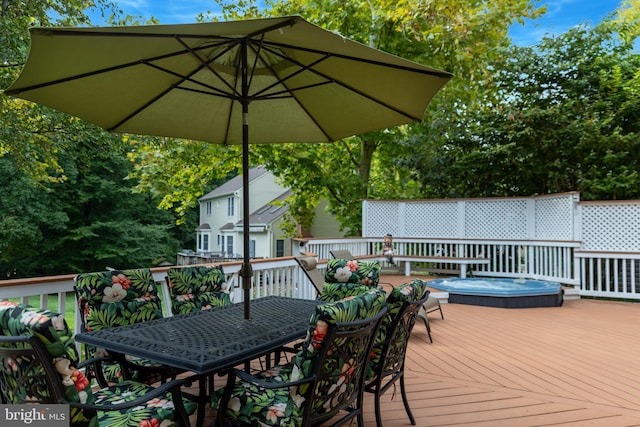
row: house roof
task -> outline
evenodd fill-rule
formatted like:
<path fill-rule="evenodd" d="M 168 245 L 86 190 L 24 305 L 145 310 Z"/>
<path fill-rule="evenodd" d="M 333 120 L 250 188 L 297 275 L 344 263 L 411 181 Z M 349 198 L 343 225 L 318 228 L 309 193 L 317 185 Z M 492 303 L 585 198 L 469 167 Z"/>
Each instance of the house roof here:
<path fill-rule="evenodd" d="M 235 225 L 231 222 L 229 222 L 223 225 L 223 226 L 218 229 L 220 230 L 233 230 L 234 226 Z"/>
<path fill-rule="evenodd" d="M 242 189 L 242 175 L 239 175 L 226 182 L 210 192 L 204 195 L 199 199 L 200 201 L 219 197 L 232 194 L 241 189 Z M 249 170 L 249 183 L 261 176 L 269 172 L 264 165 L 259 166 Z"/>
<path fill-rule="evenodd" d="M 280 205 L 274 205 L 273 203 L 277 201 L 283 201 L 292 194 L 292 190 L 289 189 L 273 200 L 254 211 L 249 217 L 250 225 L 266 225 L 271 223 L 283 215 L 288 209 L 288 204 Z M 235 225 L 237 227 L 242 225 L 244 221 L 240 220 Z"/>

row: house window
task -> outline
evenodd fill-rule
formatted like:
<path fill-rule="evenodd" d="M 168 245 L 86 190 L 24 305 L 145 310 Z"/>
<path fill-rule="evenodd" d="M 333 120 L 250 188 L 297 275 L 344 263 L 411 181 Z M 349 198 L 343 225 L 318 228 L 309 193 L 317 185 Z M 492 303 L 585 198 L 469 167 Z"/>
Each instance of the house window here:
<path fill-rule="evenodd" d="M 256 243 L 255 239 L 251 239 L 249 243 L 249 254 L 250 258 L 255 258 L 256 256 Z"/>
<path fill-rule="evenodd" d="M 209 200 L 206 204 L 206 214 L 207 216 L 211 216 L 212 212 L 212 202 L 210 201 Z"/>
<path fill-rule="evenodd" d="M 276 252 L 275 256 L 278 257 L 284 257 L 285 255 L 285 243 L 283 239 L 277 239 L 276 242 Z"/>
<path fill-rule="evenodd" d="M 217 246 L 218 248 L 222 247 L 222 237 L 219 233 L 217 236 Z"/>
<path fill-rule="evenodd" d="M 205 235 L 207 234 L 203 235 L 203 248 L 202 248 L 204 252 L 208 252 L 209 250 L 209 235 Z"/>
<path fill-rule="evenodd" d="M 227 205 L 228 203 L 227 210 L 227 216 L 229 217 L 233 217 L 234 215 L 234 197 L 229 197 L 227 200 Z"/>
<path fill-rule="evenodd" d="M 233 255 L 234 251 L 233 242 L 233 236 L 227 236 L 226 243 L 226 254 L 229 256 Z"/>
<path fill-rule="evenodd" d="M 197 250 L 202 250 L 202 235 L 198 233 Z"/>

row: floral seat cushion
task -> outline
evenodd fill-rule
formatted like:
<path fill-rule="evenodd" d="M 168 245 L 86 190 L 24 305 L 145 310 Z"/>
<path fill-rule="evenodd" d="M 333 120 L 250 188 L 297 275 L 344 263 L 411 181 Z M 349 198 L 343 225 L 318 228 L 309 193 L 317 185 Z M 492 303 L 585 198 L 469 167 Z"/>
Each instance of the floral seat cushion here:
<path fill-rule="evenodd" d="M 369 286 L 377 286 L 379 282 L 381 268 L 379 263 L 375 261 L 366 261 L 339 259 L 329 259 L 327 262 L 327 269 L 325 275 L 325 283 L 356 283 Z"/>
<path fill-rule="evenodd" d="M 106 412 L 98 410 L 98 418 L 99 426 L 146 427 L 167 427 L 178 426 L 174 412 L 175 407 L 170 392 L 163 396 L 152 399 L 143 404 L 137 406 L 133 409 L 127 409 Z M 151 386 L 142 383 L 130 381 L 123 381 L 110 387 L 101 389 L 94 393 L 96 404 L 114 404 L 131 401 L 152 390 Z M 197 408 L 196 403 L 190 400 L 183 399 L 183 403 L 188 414 L 193 414 Z"/>
<path fill-rule="evenodd" d="M 163 317 L 162 304 L 157 292 L 157 288 L 153 277 L 149 269 L 133 269 L 120 271 L 116 270 L 96 273 L 84 273 L 77 276 L 74 288 L 81 317 L 81 328 L 82 332 L 100 330 L 117 326 L 122 326 Z M 117 382 L 123 380 L 120 366 L 116 364 L 103 364 L 104 377 L 109 381 Z M 148 382 L 152 382 L 160 378 L 157 375 L 136 371 L 131 373 L 133 379 Z M 141 358 L 128 357 L 130 362 L 139 366 L 156 367 L 162 366 Z M 88 346 L 88 357 L 97 357 L 105 354 L 104 349 L 95 349 Z"/>
<path fill-rule="evenodd" d="M 130 401 L 143 395 L 152 388 L 144 384 L 133 382 L 122 382 L 112 387 L 100 390 L 93 394 L 89 380 L 76 367 L 79 359 L 74 340 L 63 315 L 45 310 L 5 301 L 0 303 L 0 334 L 8 336 L 35 335 L 43 344 L 59 377 L 65 401 L 86 404 L 98 404 L 106 402 Z M 168 426 L 174 425 L 174 408 L 171 394 L 167 393 L 159 398 L 150 401 L 131 410 L 125 410 L 114 412 L 103 412 L 74 407 L 70 408 L 71 422 L 72 426 L 114 426 L 131 427 L 159 425 Z M 42 365 L 35 368 L 42 374 L 26 376 L 32 382 L 27 384 L 18 381 L 29 370 L 35 369 L 31 362 L 20 358 L 2 361 L 0 368 L 11 375 L 3 375 L 4 380 L 12 382 L 5 387 L 12 403 L 19 404 L 30 400 L 30 390 L 40 390 L 45 395 L 51 395 L 50 386 L 47 382 Z M 184 404 L 189 414 L 195 412 L 195 403 L 185 400 Z M 52 396 L 52 403 L 60 403 L 55 401 Z"/>
<path fill-rule="evenodd" d="M 222 266 L 196 266 L 192 267 L 169 268 L 167 272 L 167 282 L 171 296 L 171 308 L 174 315 L 188 313 L 194 311 L 203 310 L 231 304 L 231 300 L 229 292 L 224 287 L 226 279 Z"/>
<path fill-rule="evenodd" d="M 310 376 L 327 332 L 328 324 L 353 321 L 375 316 L 384 306 L 386 297 L 384 290 L 368 288 L 368 292 L 337 301 L 318 305 L 310 320 L 306 338 L 301 349 L 289 363 L 277 366 L 254 375 L 257 379 L 274 384 L 303 379 Z M 309 384 L 271 389 L 251 384 L 241 380 L 236 382 L 227 410 L 227 416 L 240 425 L 273 426 L 298 426 L 302 417 L 302 409 Z M 355 381 L 349 382 L 350 376 L 355 373 L 349 368 L 350 364 L 348 360 L 336 360 L 336 357 L 326 357 L 322 370 L 334 370 L 341 377 L 342 385 L 327 382 L 317 384 L 318 394 L 326 396 L 330 399 L 336 386 L 347 388 L 356 386 Z M 313 402 L 313 412 L 317 414 L 325 413 L 332 403 L 324 399 Z M 212 397 L 212 406 L 216 409 L 225 389 L 219 389 Z"/>

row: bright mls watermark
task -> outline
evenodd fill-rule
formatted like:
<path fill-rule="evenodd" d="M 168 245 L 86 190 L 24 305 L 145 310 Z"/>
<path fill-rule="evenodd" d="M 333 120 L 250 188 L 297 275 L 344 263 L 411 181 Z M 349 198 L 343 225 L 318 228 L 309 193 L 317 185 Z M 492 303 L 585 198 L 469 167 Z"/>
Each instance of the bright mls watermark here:
<path fill-rule="evenodd" d="M 5 427 L 29 426 L 36 427 L 70 427 L 70 410 L 69 405 L 59 404 L 48 404 L 28 405 L 0 405 L 0 426 Z"/>

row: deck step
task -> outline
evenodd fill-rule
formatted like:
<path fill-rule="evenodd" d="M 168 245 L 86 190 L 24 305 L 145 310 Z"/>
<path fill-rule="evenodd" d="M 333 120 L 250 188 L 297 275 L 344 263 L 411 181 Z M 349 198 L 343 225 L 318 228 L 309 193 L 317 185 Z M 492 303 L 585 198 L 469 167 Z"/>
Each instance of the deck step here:
<path fill-rule="evenodd" d="M 579 300 L 580 298 L 579 289 L 570 287 L 564 287 L 564 294 L 563 299 L 564 301 Z"/>

